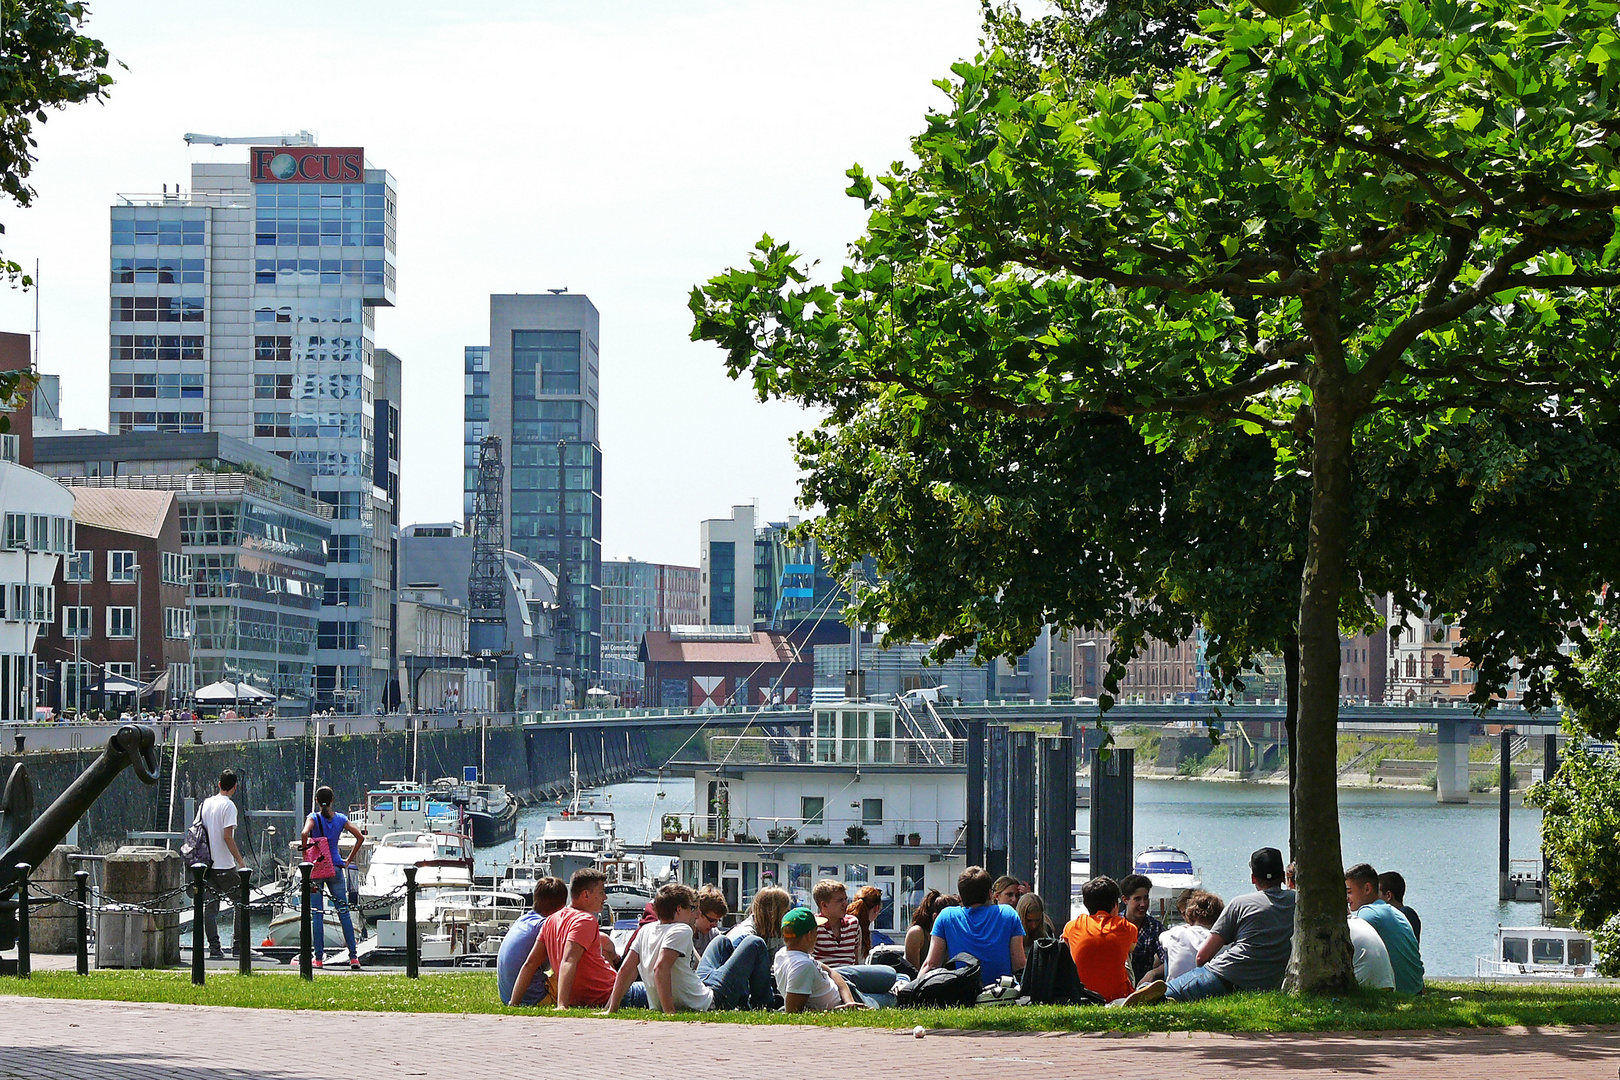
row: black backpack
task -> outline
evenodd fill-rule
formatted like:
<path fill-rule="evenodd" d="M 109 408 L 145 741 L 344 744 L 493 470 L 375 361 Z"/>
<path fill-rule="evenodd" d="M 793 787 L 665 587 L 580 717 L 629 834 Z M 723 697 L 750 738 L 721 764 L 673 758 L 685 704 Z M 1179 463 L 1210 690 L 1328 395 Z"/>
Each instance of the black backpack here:
<path fill-rule="evenodd" d="M 1030 944 L 1026 965 L 1020 986 L 1020 996 L 1034 1004 L 1105 1004 L 1102 996 L 1086 988 L 1078 976 L 1069 945 L 1060 938 L 1043 938 Z"/>
<path fill-rule="evenodd" d="M 896 1004 L 901 1007 L 932 1006 L 945 1007 L 974 1005 L 983 989 L 980 960 L 968 953 L 959 953 L 949 963 L 957 965 L 954 969 L 950 966 L 929 970 L 896 990 Z"/>

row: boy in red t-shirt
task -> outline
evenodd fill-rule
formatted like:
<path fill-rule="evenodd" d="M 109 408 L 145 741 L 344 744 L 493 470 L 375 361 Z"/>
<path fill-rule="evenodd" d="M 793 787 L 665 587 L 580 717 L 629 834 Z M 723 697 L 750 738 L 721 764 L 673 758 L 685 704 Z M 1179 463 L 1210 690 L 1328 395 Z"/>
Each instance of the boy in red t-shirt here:
<path fill-rule="evenodd" d="M 617 975 L 602 954 L 600 928 L 597 916 L 606 903 L 605 874 L 589 868 L 576 871 L 570 885 L 571 903 L 547 918 L 514 986 L 513 1000 L 520 1001 L 530 982 L 548 963 L 556 975 L 556 1008 L 561 1009 L 577 1006 L 606 1007 Z"/>
<path fill-rule="evenodd" d="M 1138 927 L 1119 915 L 1121 889 L 1111 878 L 1100 876 L 1086 883 L 1081 890 L 1087 912 L 1076 917 L 1064 929 L 1062 938 L 1070 947 L 1078 976 L 1085 986 L 1110 1001 L 1130 1005 L 1162 998 L 1164 983 L 1156 982 L 1141 991 L 1133 991 L 1128 959 L 1138 943 Z"/>

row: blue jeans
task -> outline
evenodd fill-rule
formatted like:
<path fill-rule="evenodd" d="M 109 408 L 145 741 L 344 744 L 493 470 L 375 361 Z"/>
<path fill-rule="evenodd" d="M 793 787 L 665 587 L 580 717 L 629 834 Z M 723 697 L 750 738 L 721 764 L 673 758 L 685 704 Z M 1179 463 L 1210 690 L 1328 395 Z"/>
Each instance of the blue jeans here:
<path fill-rule="evenodd" d="M 625 995 L 621 1002 L 621 1007 L 647 1009 L 651 1007 L 644 982 L 638 980 L 631 983 L 627 990 Z"/>
<path fill-rule="evenodd" d="M 1205 967 L 1197 967 L 1173 980 L 1166 987 L 1166 998 L 1170 1000 L 1189 1002 L 1225 995 L 1233 992 L 1233 986 Z"/>
<path fill-rule="evenodd" d="M 894 991 L 907 980 L 891 966 L 870 964 L 841 966 L 834 969 L 848 984 L 859 1000 L 873 1008 L 886 1008 L 895 1006 Z"/>
<path fill-rule="evenodd" d="M 346 871 L 340 867 L 333 877 L 314 883 L 311 895 L 311 913 L 313 926 L 314 954 L 316 958 L 324 958 L 324 892 L 329 889 L 337 910 L 351 960 L 357 956 L 356 941 L 347 895 Z"/>
<path fill-rule="evenodd" d="M 712 1009 L 769 1008 L 772 998 L 772 982 L 769 951 L 763 939 L 755 935 L 746 935 L 736 942 L 721 934 L 711 942 L 699 963 L 696 973 L 699 979 L 714 992 Z"/>

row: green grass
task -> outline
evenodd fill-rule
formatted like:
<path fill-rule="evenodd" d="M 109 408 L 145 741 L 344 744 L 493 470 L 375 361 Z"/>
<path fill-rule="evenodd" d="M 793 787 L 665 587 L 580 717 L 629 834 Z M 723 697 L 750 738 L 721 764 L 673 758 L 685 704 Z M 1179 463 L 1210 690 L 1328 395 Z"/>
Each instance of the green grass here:
<path fill-rule="evenodd" d="M 1163 1004 L 1131 1009 L 1035 1006 L 967 1009 L 903 1009 L 807 1014 L 792 1018 L 782 1014 L 728 1012 L 671 1016 L 625 1009 L 622 1018 L 762 1024 L 806 1023 L 821 1026 L 900 1028 L 923 1027 L 998 1030 L 1295 1032 L 1434 1029 L 1620 1023 L 1620 986 L 1484 985 L 1429 982 L 1427 994 L 1413 1000 L 1363 991 L 1335 998 L 1244 993 L 1188 1005 Z M 188 972 L 106 972 L 81 977 L 66 972 L 39 972 L 29 980 L 0 979 L 0 993 L 52 998 L 154 1002 L 300 1010 L 534 1014 L 539 1010 L 507 1009 L 496 1003 L 492 972 L 435 974 L 413 982 L 399 975 L 323 976 L 307 984 L 292 973 L 257 972 L 250 978 L 211 972 L 205 987 L 192 987 Z M 573 1010 L 571 1016 L 601 1015 L 592 1010 Z"/>

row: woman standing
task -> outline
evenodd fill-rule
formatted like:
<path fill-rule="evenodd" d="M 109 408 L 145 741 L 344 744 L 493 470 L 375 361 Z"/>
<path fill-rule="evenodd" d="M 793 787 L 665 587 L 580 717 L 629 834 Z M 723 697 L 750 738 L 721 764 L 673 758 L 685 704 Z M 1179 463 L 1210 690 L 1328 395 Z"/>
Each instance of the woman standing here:
<path fill-rule="evenodd" d="M 321 786 L 316 793 L 317 811 L 310 813 L 304 824 L 301 835 L 306 859 L 312 856 L 310 841 L 313 835 L 325 838 L 335 872 L 331 877 L 313 882 L 311 903 L 315 951 L 313 966 L 322 968 L 324 955 L 324 897 L 326 889 L 330 891 L 338 913 L 348 951 L 351 970 L 360 968 L 355 935 L 348 902 L 345 863 L 340 852 L 340 841 L 345 830 L 352 833 L 356 841 L 350 855 L 357 854 L 365 839 L 364 834 L 348 820 L 346 815 L 333 811 L 334 790 L 329 786 Z"/>

